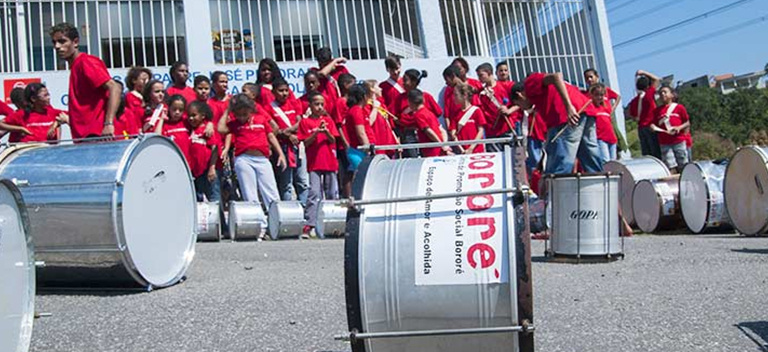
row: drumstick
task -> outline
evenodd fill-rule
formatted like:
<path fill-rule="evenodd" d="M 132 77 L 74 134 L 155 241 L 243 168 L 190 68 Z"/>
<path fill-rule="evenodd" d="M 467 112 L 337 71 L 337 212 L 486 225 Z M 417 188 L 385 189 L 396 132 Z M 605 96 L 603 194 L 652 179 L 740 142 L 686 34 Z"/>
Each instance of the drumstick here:
<path fill-rule="evenodd" d="M 565 130 L 570 128 L 571 126 L 567 123 L 554 137 L 550 143 L 555 142 L 565 131 Z M 585 110 L 592 102 L 590 101 L 581 108 L 578 112 L 580 116 Z M 581 119 L 580 117 L 579 120 Z"/>

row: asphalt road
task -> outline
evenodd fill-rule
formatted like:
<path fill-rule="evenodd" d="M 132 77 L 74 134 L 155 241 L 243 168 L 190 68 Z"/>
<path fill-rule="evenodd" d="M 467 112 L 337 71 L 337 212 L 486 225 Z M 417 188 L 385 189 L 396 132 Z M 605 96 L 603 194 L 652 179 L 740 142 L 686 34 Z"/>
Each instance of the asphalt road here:
<path fill-rule="evenodd" d="M 58 292 L 37 294 L 36 311 L 54 313 L 51 317 L 36 320 L 31 351 L 105 352 L 110 351 L 232 351 L 349 351 L 348 345 L 332 340 L 333 335 L 346 331 L 343 284 L 343 240 L 313 240 L 252 243 L 200 243 L 186 283 L 148 293 Z M 543 243 L 534 242 L 534 282 L 536 341 L 537 351 L 768 351 L 768 238 L 750 238 L 712 235 L 708 236 L 639 236 L 626 241 L 626 260 L 604 264 L 560 264 L 542 260 Z"/>

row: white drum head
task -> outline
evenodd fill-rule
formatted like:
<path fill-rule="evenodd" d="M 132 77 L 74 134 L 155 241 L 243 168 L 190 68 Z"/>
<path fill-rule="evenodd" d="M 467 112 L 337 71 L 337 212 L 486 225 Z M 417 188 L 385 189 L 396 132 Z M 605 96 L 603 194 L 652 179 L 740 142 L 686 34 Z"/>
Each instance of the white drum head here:
<path fill-rule="evenodd" d="M 34 309 L 35 285 L 35 269 L 31 239 L 27 234 L 26 216 L 22 214 L 23 209 L 19 208 L 20 196 L 17 190 L 10 188 L 3 182 L 0 186 L 0 351 L 23 352 L 28 350 L 32 332 Z"/>
<path fill-rule="evenodd" d="M 759 147 L 746 147 L 739 150 L 732 158 L 727 168 L 724 189 L 727 209 L 734 227 L 740 232 L 747 235 L 757 235 L 764 231 L 768 221 L 768 212 L 766 212 L 766 204 L 768 204 L 768 169 L 766 165 L 768 161 L 768 155 Z"/>
<path fill-rule="evenodd" d="M 709 196 L 708 186 L 701 168 L 695 163 L 689 163 L 684 168 L 681 174 L 679 186 L 680 202 L 681 209 L 684 220 L 689 229 L 694 233 L 698 233 L 702 231 L 706 225 L 708 212 L 708 200 Z"/>
<path fill-rule="evenodd" d="M 194 247 L 196 240 L 196 197 L 192 179 L 182 155 L 172 141 L 159 137 L 150 137 L 136 143 L 134 150 L 124 160 L 129 164 L 123 173 L 122 224 L 124 231 L 121 235 L 127 248 L 125 254 L 142 280 L 153 286 L 163 287 L 175 284 L 182 278 L 194 254 Z"/>
<path fill-rule="evenodd" d="M 639 182 L 634 189 L 632 201 L 632 205 L 634 213 L 634 218 L 638 227 L 644 232 L 649 233 L 655 231 L 660 221 L 660 214 L 661 200 L 658 196 L 652 182 L 645 180 Z"/>

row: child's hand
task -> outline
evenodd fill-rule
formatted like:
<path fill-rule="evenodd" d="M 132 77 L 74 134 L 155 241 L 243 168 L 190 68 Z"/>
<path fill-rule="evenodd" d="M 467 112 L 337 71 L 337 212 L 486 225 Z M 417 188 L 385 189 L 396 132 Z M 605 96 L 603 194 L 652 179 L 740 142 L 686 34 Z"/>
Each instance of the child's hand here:
<path fill-rule="evenodd" d="M 292 134 L 288 134 L 288 138 L 290 142 L 294 145 L 298 145 L 300 142 L 296 135 Z"/>
<path fill-rule="evenodd" d="M 47 134 L 47 138 L 50 139 L 54 139 L 57 137 L 57 133 L 58 123 L 56 122 L 54 122 L 50 127 L 48 130 Z"/>
<path fill-rule="evenodd" d="M 286 169 L 287 165 L 285 157 L 282 154 L 278 156 L 278 157 L 276 165 L 282 171 L 284 171 Z"/>
<path fill-rule="evenodd" d="M 69 122 L 69 117 L 67 113 L 63 112 L 62 112 L 57 116 L 56 117 L 56 121 L 60 124 L 68 124 Z"/>
<path fill-rule="evenodd" d="M 205 129 L 204 134 L 204 135 L 206 138 L 210 138 L 213 136 L 214 130 L 213 123 L 209 122 L 208 121 Z"/>
<path fill-rule="evenodd" d="M 23 135 L 27 136 L 25 135 L 32 135 L 32 132 L 30 131 L 25 127 L 21 127 L 21 131 L 20 131 Z"/>
<path fill-rule="evenodd" d="M 229 161 L 229 150 L 225 148 L 226 149 L 223 149 L 221 154 L 220 157 L 222 161 L 222 163 L 228 163 Z"/>
<path fill-rule="evenodd" d="M 217 176 L 216 171 L 215 165 L 211 167 L 210 167 L 207 174 L 207 178 L 209 182 L 214 182 Z"/>

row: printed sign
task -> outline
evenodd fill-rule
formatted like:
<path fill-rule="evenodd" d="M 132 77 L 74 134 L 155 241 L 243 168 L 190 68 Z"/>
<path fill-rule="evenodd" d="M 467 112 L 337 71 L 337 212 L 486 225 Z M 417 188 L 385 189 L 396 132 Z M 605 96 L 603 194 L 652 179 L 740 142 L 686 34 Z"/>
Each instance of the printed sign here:
<path fill-rule="evenodd" d="M 238 30 L 227 29 L 220 31 L 215 31 L 212 33 L 213 49 L 216 63 L 233 62 L 238 63 L 251 62 L 255 62 L 252 49 L 253 43 L 251 29 L 244 29 L 242 33 Z"/>
<path fill-rule="evenodd" d="M 497 194 L 425 200 L 415 222 L 415 285 L 469 285 L 508 282 L 508 258 L 507 239 L 504 235 L 505 227 L 505 207 L 506 195 Z M 438 158 L 428 158 L 424 160 L 418 182 L 418 194 L 427 195 L 456 194 L 484 190 L 497 190 L 503 187 L 503 176 L 501 155 L 491 153 Z"/>
<path fill-rule="evenodd" d="M 21 79 L 5 79 L 4 82 L 5 102 L 9 104 L 11 103 L 10 98 L 10 93 L 12 89 L 17 88 L 25 88 L 28 84 L 33 83 L 41 83 L 41 78 L 23 78 Z"/>

